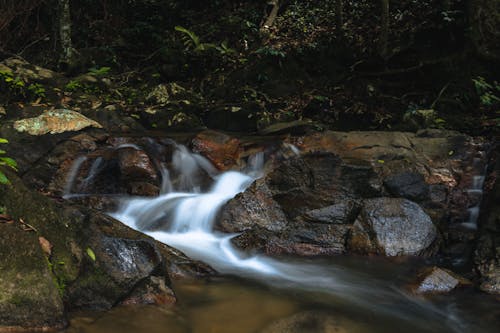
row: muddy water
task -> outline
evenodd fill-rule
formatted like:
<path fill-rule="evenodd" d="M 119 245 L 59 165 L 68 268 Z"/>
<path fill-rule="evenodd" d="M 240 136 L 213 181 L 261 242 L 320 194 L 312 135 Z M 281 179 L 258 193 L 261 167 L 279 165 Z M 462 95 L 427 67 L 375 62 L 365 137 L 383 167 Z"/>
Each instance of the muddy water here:
<path fill-rule="evenodd" d="M 276 286 L 272 287 L 240 278 L 226 277 L 206 281 L 175 283 L 174 287 L 179 300 L 175 306 L 123 306 L 104 313 L 75 313 L 66 333 L 130 333 L 134 332 L 197 333 L 251 333 L 256 332 L 271 333 L 319 333 L 323 332 L 350 333 L 378 333 L 403 332 L 407 333 L 428 332 L 485 332 L 498 333 L 500 325 L 500 300 L 470 289 L 460 290 L 451 294 L 431 298 L 426 301 L 445 311 L 451 316 L 447 319 L 422 317 L 416 319 L 413 315 L 410 320 L 381 315 L 352 305 L 329 294 L 305 292 Z M 340 257 L 335 259 L 335 264 L 350 270 L 354 269 L 371 280 L 384 280 L 389 285 L 404 289 L 413 279 L 421 262 L 396 263 L 376 258 L 348 258 Z M 385 307 L 384 300 L 380 299 L 374 306 Z M 404 309 L 405 305 L 401 304 L 402 312 L 411 311 L 411 307 Z M 328 265 L 328 261 L 321 261 L 320 265 Z"/>

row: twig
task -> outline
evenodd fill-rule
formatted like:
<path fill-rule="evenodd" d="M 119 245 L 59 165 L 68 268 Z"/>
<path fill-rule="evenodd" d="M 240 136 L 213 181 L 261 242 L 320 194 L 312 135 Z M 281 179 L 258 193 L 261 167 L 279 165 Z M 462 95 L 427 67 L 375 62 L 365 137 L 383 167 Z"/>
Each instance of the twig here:
<path fill-rule="evenodd" d="M 38 232 L 37 229 L 33 226 L 27 223 L 21 218 L 20 220 L 19 218 L 19 222 L 23 225 L 23 230 L 26 231 L 33 231 Z"/>
<path fill-rule="evenodd" d="M 433 102 L 430 107 L 431 109 L 435 109 L 434 108 L 436 104 L 440 99 L 445 91 L 448 87 L 450 85 L 451 81 L 450 81 L 445 84 L 445 85 L 440 91 L 437 97 Z"/>

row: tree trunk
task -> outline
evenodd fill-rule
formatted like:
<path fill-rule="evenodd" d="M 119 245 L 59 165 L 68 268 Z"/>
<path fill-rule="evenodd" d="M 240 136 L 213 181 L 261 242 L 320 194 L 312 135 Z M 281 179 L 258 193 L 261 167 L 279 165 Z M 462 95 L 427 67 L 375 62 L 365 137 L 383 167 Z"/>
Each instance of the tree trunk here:
<path fill-rule="evenodd" d="M 262 26 L 263 29 L 269 29 L 273 25 L 276 18 L 278 14 L 280 7 L 280 0 L 272 0 L 268 1 L 268 6 L 272 6 L 272 8 L 263 25 Z"/>
<path fill-rule="evenodd" d="M 341 0 L 336 0 L 335 7 L 336 11 L 335 16 L 336 23 L 337 35 L 339 39 L 343 39 L 344 36 L 343 31 L 343 1 Z"/>
<path fill-rule="evenodd" d="M 73 56 L 73 51 L 71 35 L 71 28 L 70 5 L 70 0 L 58 0 L 58 26 L 60 51 L 59 58 L 60 63 L 64 65 L 71 65 Z"/>
<path fill-rule="evenodd" d="M 388 53 L 388 46 L 389 24 L 389 0 L 381 0 L 381 28 L 379 40 L 379 54 L 384 60 L 387 59 Z"/>

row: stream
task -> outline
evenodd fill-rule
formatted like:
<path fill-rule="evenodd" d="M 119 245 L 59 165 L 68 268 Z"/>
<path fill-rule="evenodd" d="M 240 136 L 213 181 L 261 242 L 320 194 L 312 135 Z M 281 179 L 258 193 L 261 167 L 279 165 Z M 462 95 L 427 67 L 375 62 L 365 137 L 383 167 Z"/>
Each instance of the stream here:
<path fill-rule="evenodd" d="M 499 318 L 483 320 L 476 316 L 482 308 L 486 314 L 490 298 L 480 298 L 474 293 L 434 297 L 432 301 L 413 295 L 404 286 L 409 284 L 421 262 L 409 262 L 399 264 L 383 259 L 348 257 L 309 260 L 293 258 L 276 259 L 242 252 L 230 243 L 235 234 L 225 234 L 214 230 L 214 224 L 221 207 L 262 175 L 264 162 L 262 154 L 252 155 L 243 170 L 220 173 L 201 155 L 191 153 L 183 146 L 179 145 L 173 155 L 170 170 L 163 166 L 162 194 L 155 198 L 135 197 L 122 199 L 120 208 L 110 215 L 128 225 L 182 251 L 189 257 L 206 262 L 223 275 L 209 282 L 178 283 L 174 286 L 179 300 L 179 305 L 171 308 L 150 306 L 146 307 L 119 307 L 105 314 L 84 313 L 76 315 L 68 332 L 260 332 L 402 332 L 494 332 Z M 214 180 L 208 190 L 203 191 L 195 176 L 199 170 L 203 170 Z M 169 177 L 172 172 L 180 174 L 179 181 L 174 185 Z M 92 170 L 97 168 L 91 168 L 86 180 L 92 180 Z"/>

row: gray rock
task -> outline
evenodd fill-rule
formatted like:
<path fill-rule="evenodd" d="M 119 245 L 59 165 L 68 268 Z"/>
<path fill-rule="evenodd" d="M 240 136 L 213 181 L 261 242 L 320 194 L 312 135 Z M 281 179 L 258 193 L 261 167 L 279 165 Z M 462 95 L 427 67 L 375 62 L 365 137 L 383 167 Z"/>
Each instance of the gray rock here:
<path fill-rule="evenodd" d="M 356 216 L 358 212 L 358 205 L 351 201 L 347 201 L 317 209 L 314 209 L 307 212 L 304 215 L 305 220 L 310 222 L 323 223 L 341 224 L 352 223 Z"/>
<path fill-rule="evenodd" d="M 406 199 L 392 198 L 377 198 L 365 200 L 360 214 L 353 227 L 353 232 L 350 241 L 350 248 L 355 252 L 383 254 L 389 256 L 414 255 L 426 255 L 433 250 L 432 246 L 437 237 L 437 230 L 429 216 L 425 213 L 419 205 Z"/>
<path fill-rule="evenodd" d="M 403 172 L 391 175 L 385 179 L 384 184 L 392 195 L 409 199 L 415 201 L 423 201 L 429 197 L 429 186 L 425 182 L 424 178 L 421 174 L 412 172 Z"/>
<path fill-rule="evenodd" d="M 462 285 L 470 284 L 470 282 L 448 270 L 443 269 L 438 267 L 432 267 L 432 268 L 424 270 L 420 275 L 419 281 L 417 285 L 414 289 L 416 293 L 424 294 L 445 293 L 449 292 Z"/>

